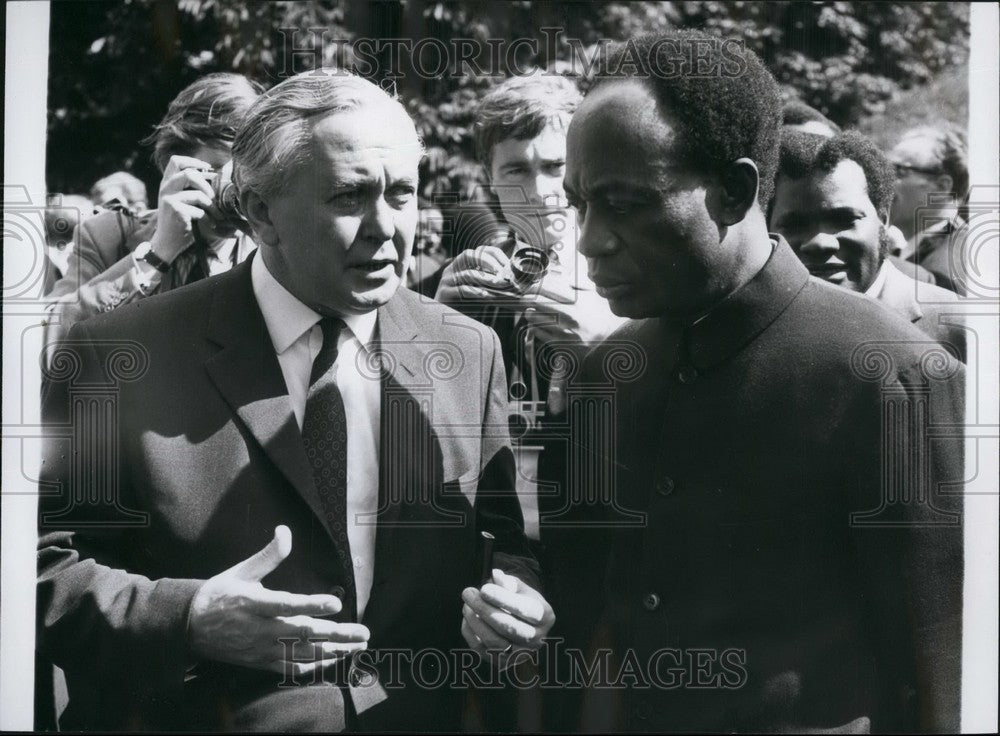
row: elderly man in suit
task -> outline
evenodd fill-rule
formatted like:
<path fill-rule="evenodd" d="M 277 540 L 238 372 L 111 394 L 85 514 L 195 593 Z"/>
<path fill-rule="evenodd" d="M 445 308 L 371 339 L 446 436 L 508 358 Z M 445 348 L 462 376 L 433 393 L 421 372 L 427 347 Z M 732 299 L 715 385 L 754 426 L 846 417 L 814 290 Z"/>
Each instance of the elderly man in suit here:
<path fill-rule="evenodd" d="M 660 732 L 836 732 L 959 729 L 962 578 L 961 439 L 927 438 L 928 426 L 961 424 L 964 367 L 911 325 L 870 300 L 813 278 L 781 237 L 769 238 L 764 214 L 777 165 L 780 105 L 777 83 L 744 45 L 689 31 L 635 37 L 609 54 L 568 130 L 566 192 L 581 214 L 579 249 L 587 257 L 591 277 L 616 314 L 634 319 L 591 352 L 569 389 L 569 422 L 563 451 L 581 467 L 559 501 L 543 511 L 543 536 L 559 566 L 546 571 L 555 587 L 546 589 L 558 614 L 574 601 L 598 611 L 582 654 L 565 658 L 594 703 L 608 697 L 605 728 Z M 588 644 L 612 655 L 583 660 Z"/>
<path fill-rule="evenodd" d="M 68 672 L 70 727 L 215 730 L 456 730 L 468 680 L 507 666 L 519 651 L 536 649 L 553 621 L 552 610 L 537 591 L 537 565 L 528 552 L 514 488 L 514 464 L 506 429 L 505 377 L 497 339 L 490 329 L 400 288 L 415 233 L 420 141 L 405 108 L 374 85 L 355 76 L 309 73 L 285 80 L 252 107 L 232 146 L 242 206 L 261 246 L 255 257 L 224 275 L 78 324 L 55 356 L 44 406 L 51 429 L 44 458 L 38 593 L 40 647 Z M 94 432 L 104 414 L 97 398 L 116 375 L 116 428 Z M 478 540 L 485 531 L 494 536 L 494 556 L 478 560 Z M 94 478 L 111 479 L 114 489 L 94 488 Z M 479 570 L 493 564 L 485 584 Z"/>
<path fill-rule="evenodd" d="M 905 262 L 918 264 L 933 273 L 938 285 L 962 295 L 967 291 L 964 271 L 968 266 L 969 253 L 962 252 L 966 239 L 955 235 L 965 226 L 968 215 L 966 204 L 969 189 L 968 148 L 964 132 L 953 125 L 946 124 L 939 126 L 919 126 L 904 132 L 899 141 L 888 154 L 898 177 L 892 211 L 893 224 L 897 224 L 907 241 L 899 255 Z"/>
<path fill-rule="evenodd" d="M 889 259 L 890 238 L 887 232 L 895 180 L 894 168 L 871 140 L 856 132 L 841 133 L 817 146 L 803 171 L 785 171 L 778 177 L 770 213 L 771 230 L 782 235 L 813 275 L 870 297 L 898 313 L 931 338 L 949 347 L 964 364 L 966 358 L 965 330 L 956 320 L 961 316 L 955 307 L 961 299 L 953 292 L 931 284 L 915 280 L 897 268 Z"/>

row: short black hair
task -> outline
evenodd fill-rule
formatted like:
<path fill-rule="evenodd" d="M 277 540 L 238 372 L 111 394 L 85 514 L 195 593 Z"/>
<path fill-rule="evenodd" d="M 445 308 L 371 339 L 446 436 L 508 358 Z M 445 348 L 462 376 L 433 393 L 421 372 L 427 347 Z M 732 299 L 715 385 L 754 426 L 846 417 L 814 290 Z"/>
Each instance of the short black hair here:
<path fill-rule="evenodd" d="M 758 57 L 740 41 L 722 38 L 694 30 L 674 30 L 661 33 L 644 33 L 615 45 L 599 65 L 594 80 L 595 87 L 610 81 L 628 78 L 641 79 L 656 99 L 661 111 L 677 128 L 680 144 L 679 153 L 696 167 L 720 173 L 737 159 L 745 157 L 755 161 L 759 174 L 758 200 L 764 207 L 771 199 L 778 162 L 781 103 L 777 82 Z"/>
<path fill-rule="evenodd" d="M 841 132 L 840 127 L 824 115 L 818 110 L 810 106 L 801 100 L 794 99 L 787 101 L 783 107 L 783 123 L 787 126 L 801 125 L 810 122 L 818 122 L 828 127 L 834 135 Z"/>
<path fill-rule="evenodd" d="M 778 171 L 778 176 L 785 176 L 792 179 L 800 179 L 806 176 L 811 170 L 817 154 L 822 147 L 831 138 L 787 127 L 783 127 L 781 131 L 780 156 Z"/>
<path fill-rule="evenodd" d="M 848 131 L 826 140 L 816 155 L 813 171 L 830 172 L 842 161 L 851 160 L 858 164 L 864 171 L 869 197 L 880 217 L 884 220 L 888 216 L 894 195 L 895 181 L 895 168 L 871 139 L 855 131 Z"/>
<path fill-rule="evenodd" d="M 794 180 L 804 179 L 813 168 L 817 153 L 820 149 L 830 138 L 825 136 L 806 132 L 798 129 L 783 126 L 780 135 L 780 154 L 774 192 L 766 210 L 767 221 L 770 222 L 777 195 L 777 182 L 783 177 Z"/>

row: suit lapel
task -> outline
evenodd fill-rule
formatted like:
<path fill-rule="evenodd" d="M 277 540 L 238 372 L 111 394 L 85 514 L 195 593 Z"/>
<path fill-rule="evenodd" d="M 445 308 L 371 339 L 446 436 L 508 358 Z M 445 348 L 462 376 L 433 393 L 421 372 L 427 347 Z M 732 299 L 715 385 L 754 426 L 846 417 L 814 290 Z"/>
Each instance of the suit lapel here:
<path fill-rule="evenodd" d="M 423 349 L 416 341 L 420 333 L 401 297 L 397 296 L 379 310 L 377 336 L 373 348 L 381 363 L 381 405 L 379 490 L 375 558 L 375 577 L 371 599 L 366 610 L 366 620 L 378 606 L 376 588 L 384 582 L 393 565 L 393 531 L 400 521 L 400 513 L 405 501 L 406 489 L 413 489 L 416 482 L 428 485 L 424 470 L 430 452 L 418 438 L 422 431 L 422 416 L 415 408 L 416 396 L 429 389 L 423 368 Z M 412 500 L 420 504 L 422 496 Z M 420 489 L 421 493 L 431 489 Z"/>
<path fill-rule="evenodd" d="M 226 401 L 252 434 L 267 455 L 321 520 L 324 516 L 288 393 L 268 330 L 252 289 L 250 259 L 219 278 L 213 297 L 209 319 L 208 336 L 221 349 L 205 362 L 207 372 Z"/>

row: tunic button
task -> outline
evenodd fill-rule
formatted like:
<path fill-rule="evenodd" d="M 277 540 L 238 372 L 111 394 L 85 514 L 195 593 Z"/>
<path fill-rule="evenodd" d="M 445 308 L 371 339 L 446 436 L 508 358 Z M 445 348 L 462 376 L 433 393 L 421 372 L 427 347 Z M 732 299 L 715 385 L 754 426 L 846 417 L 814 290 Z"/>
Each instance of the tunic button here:
<path fill-rule="evenodd" d="M 677 371 L 677 380 L 684 384 L 688 384 L 694 382 L 698 376 L 698 373 L 695 367 L 689 364 L 684 364 L 679 367 Z"/>
<path fill-rule="evenodd" d="M 640 720 L 645 720 L 649 718 L 651 711 L 651 707 L 648 701 L 644 700 L 639 700 L 634 707 L 634 713 L 636 718 Z"/>
<path fill-rule="evenodd" d="M 343 587 L 338 585 L 333 587 L 330 592 L 330 594 L 338 598 L 343 602 L 346 592 Z"/>
<path fill-rule="evenodd" d="M 672 478 L 668 476 L 664 476 L 656 483 L 656 491 L 662 496 L 666 497 L 671 495 L 675 488 L 675 484 Z"/>
<path fill-rule="evenodd" d="M 660 597 L 655 593 L 648 593 L 643 600 L 643 605 L 646 610 L 652 612 L 659 608 L 660 602 Z"/>

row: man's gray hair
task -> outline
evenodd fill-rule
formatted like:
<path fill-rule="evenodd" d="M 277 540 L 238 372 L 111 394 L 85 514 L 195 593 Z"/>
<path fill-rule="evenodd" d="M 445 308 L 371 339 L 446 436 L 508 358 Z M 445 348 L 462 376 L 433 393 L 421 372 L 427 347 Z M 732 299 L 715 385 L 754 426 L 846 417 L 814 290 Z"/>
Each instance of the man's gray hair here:
<path fill-rule="evenodd" d="M 359 109 L 365 102 L 395 105 L 408 115 L 399 100 L 366 79 L 340 70 L 322 69 L 297 74 L 267 91 L 252 105 L 237 132 L 232 148 L 234 167 L 233 178 L 241 194 L 250 190 L 265 198 L 280 194 L 290 172 L 305 160 L 313 125 L 331 114 Z"/>

